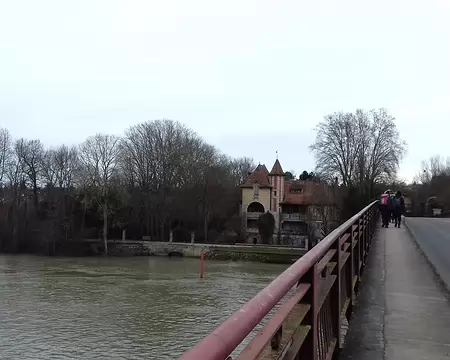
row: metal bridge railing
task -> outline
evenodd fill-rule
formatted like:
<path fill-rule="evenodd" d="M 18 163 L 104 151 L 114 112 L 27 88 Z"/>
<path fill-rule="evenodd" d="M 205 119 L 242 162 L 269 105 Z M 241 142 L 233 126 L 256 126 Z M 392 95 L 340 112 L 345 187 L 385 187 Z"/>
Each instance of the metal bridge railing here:
<path fill-rule="evenodd" d="M 183 355 L 179 360 L 226 360 L 241 343 L 281 300 L 285 300 L 273 315 L 236 358 L 240 360 L 261 359 L 292 359 L 329 360 L 342 345 L 343 330 L 342 321 L 349 320 L 368 249 L 379 217 L 377 200 L 366 207 L 328 235 L 317 245 L 291 266 L 199 343 Z M 291 291 L 295 285 L 295 291 Z"/>

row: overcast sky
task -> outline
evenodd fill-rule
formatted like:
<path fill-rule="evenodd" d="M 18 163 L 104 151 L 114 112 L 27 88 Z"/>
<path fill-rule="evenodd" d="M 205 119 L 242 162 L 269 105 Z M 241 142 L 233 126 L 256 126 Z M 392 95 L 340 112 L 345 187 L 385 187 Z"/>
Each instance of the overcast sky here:
<path fill-rule="evenodd" d="M 420 168 L 421 161 L 435 154 L 450 155 L 450 2 L 446 0 L 317 1 L 171 0 L 38 1 L 0 0 L 0 127 L 7 127 L 15 137 L 39 138 L 48 146 L 66 143 L 74 144 L 97 132 L 120 134 L 131 125 L 148 120 L 168 118 L 183 122 L 231 156 L 250 156 L 269 167 L 274 163 L 276 150 L 285 170 L 312 170 L 315 162 L 307 147 L 314 139 L 313 127 L 329 112 L 386 107 L 396 117 L 399 130 L 408 144 L 408 154 L 400 169 L 400 176 L 411 179 Z"/>

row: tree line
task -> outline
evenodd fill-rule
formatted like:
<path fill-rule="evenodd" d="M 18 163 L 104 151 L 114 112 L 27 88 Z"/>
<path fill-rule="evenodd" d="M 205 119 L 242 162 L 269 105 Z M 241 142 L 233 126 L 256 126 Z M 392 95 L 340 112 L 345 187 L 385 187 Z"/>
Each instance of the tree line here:
<path fill-rule="evenodd" d="M 239 186 L 254 168 L 254 161 L 248 157 L 232 158 L 222 153 L 189 128 L 173 120 L 155 120 L 132 126 L 121 136 L 102 134 L 93 135 L 77 146 L 62 145 L 55 148 L 46 148 L 39 139 L 13 139 L 7 129 L 0 129 L 0 251 L 19 252 L 23 251 L 56 253 L 61 246 L 72 240 L 87 238 L 102 238 L 107 252 L 107 238 L 122 238 L 141 239 L 145 237 L 154 240 L 167 241 L 171 230 L 175 241 L 188 241 L 193 230 L 199 241 L 224 241 L 225 230 L 233 230 L 239 236 L 242 230 L 239 209 L 241 194 Z M 332 202 L 342 204 L 340 211 L 342 219 L 348 218 L 377 196 L 384 186 L 395 181 L 399 164 L 406 151 L 406 144 L 402 141 L 393 116 L 385 109 L 365 111 L 360 109 L 353 113 L 336 112 L 325 116 L 316 128 L 316 139 L 310 147 L 316 159 L 316 172 L 303 171 L 298 178 L 339 185 L 339 199 Z M 286 174 L 289 180 L 296 177 L 292 171 Z"/>
<path fill-rule="evenodd" d="M 189 128 L 176 121 L 168 120 L 155 120 L 132 126 L 121 136 L 102 134 L 93 135 L 77 146 L 62 145 L 55 148 L 46 148 L 39 139 L 13 139 L 7 129 L 0 129 L 0 251 L 19 252 L 23 251 L 54 253 L 68 241 L 86 238 L 102 238 L 107 252 L 107 238 L 122 238 L 142 239 L 145 235 L 153 240 L 167 241 L 171 229 L 177 242 L 187 240 L 193 230 L 199 240 L 211 241 L 226 229 L 240 229 L 239 206 L 241 193 L 239 186 L 254 167 L 253 160 L 247 157 L 232 158 L 222 153 Z"/>

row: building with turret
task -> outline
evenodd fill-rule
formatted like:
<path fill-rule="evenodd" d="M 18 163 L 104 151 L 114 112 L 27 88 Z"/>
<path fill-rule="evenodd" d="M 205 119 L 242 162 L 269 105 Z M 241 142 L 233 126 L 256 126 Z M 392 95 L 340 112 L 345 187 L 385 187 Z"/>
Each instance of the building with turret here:
<path fill-rule="evenodd" d="M 308 248 L 308 240 L 321 239 L 324 233 L 328 232 L 338 224 L 336 197 L 337 186 L 330 186 L 320 182 L 309 180 L 287 180 L 278 158 L 269 172 L 265 165 L 259 164 L 241 186 L 242 194 L 241 212 L 247 236 L 247 242 L 260 243 L 258 232 L 258 217 L 266 212 L 270 212 L 275 219 L 274 243 L 282 245 L 287 245 Z"/>

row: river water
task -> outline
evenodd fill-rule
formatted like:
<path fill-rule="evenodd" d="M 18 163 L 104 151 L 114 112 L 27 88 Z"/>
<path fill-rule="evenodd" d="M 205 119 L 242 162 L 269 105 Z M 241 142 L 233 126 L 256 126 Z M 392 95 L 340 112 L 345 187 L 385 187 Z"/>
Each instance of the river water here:
<path fill-rule="evenodd" d="M 26 256 L 0 256 L 0 359 L 139 359 L 158 360 L 175 359 L 223 321 L 285 269 L 285 265 L 237 262 L 206 262 L 204 279 L 199 279 L 200 261 L 196 259 L 145 257 L 123 258 L 61 258 Z"/>

